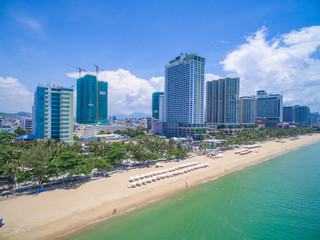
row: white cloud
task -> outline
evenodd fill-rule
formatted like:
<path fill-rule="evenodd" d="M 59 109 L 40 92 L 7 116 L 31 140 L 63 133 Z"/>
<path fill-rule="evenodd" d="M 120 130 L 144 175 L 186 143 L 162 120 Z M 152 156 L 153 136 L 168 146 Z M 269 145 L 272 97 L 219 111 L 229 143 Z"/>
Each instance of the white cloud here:
<path fill-rule="evenodd" d="M 125 114 L 130 114 L 134 112 L 143 112 L 150 115 L 151 111 L 152 93 L 156 91 L 163 91 L 164 85 L 164 77 L 153 77 L 148 80 L 136 77 L 127 70 L 120 69 L 116 71 L 105 71 L 99 72 L 99 80 L 108 82 L 109 89 L 108 94 L 109 94 L 108 101 L 109 113 L 110 115 L 122 113 Z M 78 78 L 78 72 L 66 74 L 70 77 L 74 78 Z M 87 74 L 96 74 L 92 72 Z"/>
<path fill-rule="evenodd" d="M 223 78 L 218 75 L 213 74 L 209 73 L 205 74 L 205 82 L 215 80 L 222 79 L 220 78 Z"/>
<path fill-rule="evenodd" d="M 316 55 L 317 53 L 319 57 L 320 37 L 320 26 L 313 26 L 290 32 L 274 38 L 267 40 L 267 29 L 263 28 L 259 30 L 254 34 L 246 38 L 247 42 L 241 45 L 235 50 L 229 53 L 221 63 L 226 71 L 236 74 L 240 77 L 242 95 L 250 95 L 254 94 L 256 90 L 263 89 L 273 93 L 280 93 L 284 95 L 284 101 L 287 105 L 291 104 L 308 105 L 316 111 L 320 103 L 320 59 Z"/>
<path fill-rule="evenodd" d="M 25 86 L 21 85 L 17 79 L 11 77 L 7 77 L 5 78 L 0 76 L 0 101 L 1 105 L 0 111 L 5 112 L 13 113 L 21 111 L 23 111 L 31 113 L 32 109 L 31 108 L 33 101 L 33 94 L 29 91 L 27 90 Z"/>

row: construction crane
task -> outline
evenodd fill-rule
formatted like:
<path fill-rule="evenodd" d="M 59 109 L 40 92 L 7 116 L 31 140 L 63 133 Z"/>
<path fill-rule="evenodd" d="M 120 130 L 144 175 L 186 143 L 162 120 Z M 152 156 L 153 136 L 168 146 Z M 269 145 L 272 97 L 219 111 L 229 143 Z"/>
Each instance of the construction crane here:
<path fill-rule="evenodd" d="M 79 78 L 81 78 L 81 72 L 83 71 L 87 71 L 85 69 L 79 68 L 78 67 L 79 73 Z"/>
<path fill-rule="evenodd" d="M 81 72 L 83 71 L 87 71 L 85 69 L 78 67 L 65 63 L 59 62 L 60 63 L 70 67 L 75 68 L 79 70 L 79 78 L 81 78 Z"/>
<path fill-rule="evenodd" d="M 94 65 L 95 69 L 96 67 L 96 71 L 97 77 L 96 75 L 97 80 L 96 87 L 96 121 L 98 124 L 98 105 L 99 107 L 98 102 L 98 96 L 99 92 L 98 87 L 98 74 L 99 68 L 101 71 L 105 71 L 98 66 L 99 65 Z"/>

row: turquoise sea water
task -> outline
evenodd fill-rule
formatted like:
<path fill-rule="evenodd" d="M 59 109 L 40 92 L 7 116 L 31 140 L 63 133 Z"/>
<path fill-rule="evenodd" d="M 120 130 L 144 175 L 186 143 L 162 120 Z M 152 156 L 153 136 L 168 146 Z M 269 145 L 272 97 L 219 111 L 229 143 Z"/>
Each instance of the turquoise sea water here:
<path fill-rule="evenodd" d="M 189 189 L 172 197 L 131 212 L 91 226 L 85 230 L 64 238 L 68 240 L 103 240 L 107 239 L 118 240 L 142 240 L 146 239 L 161 240 L 186 239 L 190 240 L 203 239 L 207 240 L 218 239 L 234 240 L 239 239 L 274 239 L 320 240 L 320 143 L 317 143 L 275 158 L 269 161 L 245 169 L 221 178 Z"/>

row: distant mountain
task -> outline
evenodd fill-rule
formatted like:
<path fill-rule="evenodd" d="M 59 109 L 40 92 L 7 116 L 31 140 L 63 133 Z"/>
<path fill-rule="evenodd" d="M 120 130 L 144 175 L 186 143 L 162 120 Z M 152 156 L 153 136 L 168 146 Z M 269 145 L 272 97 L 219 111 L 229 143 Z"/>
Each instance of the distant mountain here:
<path fill-rule="evenodd" d="M 8 113 L 0 112 L 0 116 L 6 118 L 11 118 L 22 117 L 26 117 L 30 118 L 32 117 L 31 113 L 24 112 L 12 113 Z"/>
<path fill-rule="evenodd" d="M 145 118 L 151 116 L 141 112 L 135 112 L 129 115 L 120 114 L 116 115 L 116 118 L 120 120 L 126 119 L 139 118 Z"/>

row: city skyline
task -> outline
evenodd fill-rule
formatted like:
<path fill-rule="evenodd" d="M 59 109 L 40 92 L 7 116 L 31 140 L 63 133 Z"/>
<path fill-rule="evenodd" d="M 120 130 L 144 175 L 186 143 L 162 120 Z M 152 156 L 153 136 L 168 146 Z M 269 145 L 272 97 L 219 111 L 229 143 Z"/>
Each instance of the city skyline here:
<path fill-rule="evenodd" d="M 320 40 L 320 18 L 317 13 L 320 6 L 316 0 L 303 3 L 296 1 L 274 1 L 267 4 L 259 3 L 239 3 L 235 1 L 228 3 L 210 4 L 206 2 L 199 4 L 187 1 L 182 4 L 178 1 L 170 5 L 166 2 L 152 5 L 146 2 L 121 4 L 96 1 L 97 4 L 80 1 L 61 4 L 35 1 L 26 2 L 2 1 L 0 11 L 1 36 L 0 59 L 0 99 L 2 103 L 0 111 L 5 112 L 31 111 L 33 93 L 36 85 L 51 82 L 67 85 L 76 85 L 76 79 L 79 75 L 77 70 L 69 65 L 85 68 L 87 73 L 94 73 L 94 64 L 99 64 L 105 71 L 99 72 L 99 80 L 109 82 L 109 108 L 110 115 L 122 113 L 143 112 L 150 115 L 152 92 L 163 91 L 164 72 L 163 67 L 171 57 L 182 52 L 197 53 L 206 58 L 206 81 L 228 77 L 237 77 L 241 79 L 240 96 L 253 95 L 257 90 L 264 89 L 269 92 L 276 92 L 283 95 L 285 105 L 305 105 L 310 106 L 311 111 L 317 111 L 320 105 L 318 94 L 320 90 L 320 56 L 319 52 Z M 196 35 L 202 44 L 198 44 L 186 36 Z M 191 10 L 197 18 L 187 18 Z"/>

